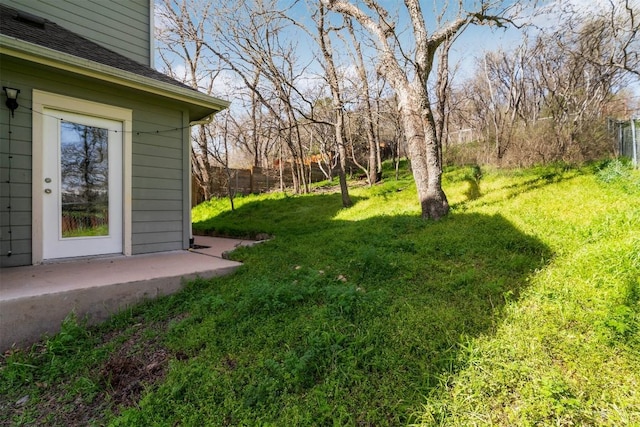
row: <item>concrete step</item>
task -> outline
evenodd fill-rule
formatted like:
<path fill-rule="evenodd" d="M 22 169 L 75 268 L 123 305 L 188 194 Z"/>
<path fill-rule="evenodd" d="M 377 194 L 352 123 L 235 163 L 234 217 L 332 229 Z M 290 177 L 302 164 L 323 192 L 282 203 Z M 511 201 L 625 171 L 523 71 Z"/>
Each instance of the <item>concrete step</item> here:
<path fill-rule="evenodd" d="M 102 321 L 121 310 L 144 300 L 177 292 L 188 281 L 198 277 L 207 278 L 230 274 L 242 264 L 222 258 L 223 254 L 239 246 L 255 243 L 250 241 L 197 236 L 195 243 L 199 249 L 148 254 L 126 257 L 122 256 L 68 260 L 34 266 L 6 268 L 0 270 L 0 351 L 5 351 L 13 346 L 24 347 L 38 341 L 44 334 L 49 335 L 57 333 L 64 318 L 74 311 L 79 318 L 86 318 L 90 324 Z"/>

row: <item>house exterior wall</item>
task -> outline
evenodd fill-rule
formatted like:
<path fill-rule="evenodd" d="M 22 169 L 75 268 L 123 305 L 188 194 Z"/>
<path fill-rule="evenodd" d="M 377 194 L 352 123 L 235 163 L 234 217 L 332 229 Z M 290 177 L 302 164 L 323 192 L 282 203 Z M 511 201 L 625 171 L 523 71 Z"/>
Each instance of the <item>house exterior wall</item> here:
<path fill-rule="evenodd" d="M 188 248 L 190 212 L 189 199 L 189 143 L 188 114 L 182 107 L 140 92 L 98 82 L 91 79 L 34 65 L 29 62 L 2 56 L 1 61 L 0 85 L 19 88 L 18 107 L 12 120 L 4 103 L 0 106 L 0 158 L 1 162 L 0 207 L 0 267 L 27 265 L 32 264 L 32 122 L 32 90 L 36 89 L 100 103 L 131 109 L 133 114 L 131 211 L 132 219 L 132 254 L 136 254 Z M 11 127 L 11 138 L 9 138 L 9 120 Z"/>
<path fill-rule="evenodd" d="M 26 265 L 31 264 L 31 167 L 32 160 L 31 133 L 31 112 L 24 108 L 18 107 L 14 117 L 10 119 L 10 112 L 2 102 L 0 108 L 0 262 L 0 266 Z M 0 84 L 20 89 L 18 103 L 22 105 L 31 105 L 31 94 L 29 90 L 22 90 L 28 78 L 3 57 L 0 57 L 2 68 L 0 75 Z"/>
<path fill-rule="evenodd" d="M 148 66 L 153 66 L 152 48 L 153 0 L 4 0 L 0 0 L 0 3 L 49 20 L 54 22 L 103 46 Z"/>

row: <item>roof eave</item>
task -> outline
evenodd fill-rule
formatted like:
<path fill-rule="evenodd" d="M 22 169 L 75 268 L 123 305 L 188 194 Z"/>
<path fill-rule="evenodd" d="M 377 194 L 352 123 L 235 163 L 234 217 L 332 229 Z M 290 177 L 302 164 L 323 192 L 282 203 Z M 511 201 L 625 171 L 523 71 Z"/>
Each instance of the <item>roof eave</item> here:
<path fill-rule="evenodd" d="M 123 86 L 170 99 L 189 105 L 190 121 L 198 121 L 229 107 L 230 102 L 220 99 L 186 88 L 174 85 L 85 59 L 0 34 L 0 54 L 14 57 L 70 72 Z"/>

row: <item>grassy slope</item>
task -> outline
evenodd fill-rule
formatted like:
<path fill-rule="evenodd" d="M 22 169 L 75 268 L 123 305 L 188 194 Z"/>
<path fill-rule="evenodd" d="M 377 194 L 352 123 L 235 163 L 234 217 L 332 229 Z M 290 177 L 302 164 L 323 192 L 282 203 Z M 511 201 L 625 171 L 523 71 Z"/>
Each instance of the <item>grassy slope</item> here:
<path fill-rule="evenodd" d="M 246 264 L 232 277 L 190 284 L 184 292 L 126 313 L 101 329 L 105 332 L 153 324 L 159 319 L 173 319 L 159 336 L 149 326 L 148 339 L 161 340 L 173 356 L 166 380 L 150 388 L 138 405 L 114 418 L 106 408 L 104 414 L 115 425 L 399 425 L 411 423 L 430 425 L 605 425 L 640 424 L 640 304 L 640 176 L 612 166 L 599 175 L 591 171 L 549 167 L 535 170 L 486 173 L 478 186 L 469 168 L 449 171 L 444 181 L 453 208 L 451 216 L 435 224 L 420 221 L 410 176 L 373 187 L 351 190 L 356 206 L 341 210 L 339 194 L 288 197 L 277 195 L 236 199 L 237 212 L 228 212 L 226 200 L 199 205 L 193 215 L 196 229 L 235 235 L 273 234 L 274 240 L 233 253 Z M 37 397 L 36 383 L 47 381 L 65 382 L 70 399 L 93 400 L 101 385 L 91 376 L 119 342 L 97 345 L 104 337 L 97 332 L 74 334 L 75 347 L 51 348 L 65 339 L 52 339 L 43 355 L 10 358 L 2 371 L 0 390 L 14 400 L 28 392 Z M 36 418 L 26 410 L 22 419 Z"/>
<path fill-rule="evenodd" d="M 640 180 L 619 170 L 615 164 L 596 175 L 571 172 L 547 178 L 559 182 L 493 204 L 479 199 L 475 209 L 484 212 L 501 212 L 518 228 L 541 239 L 555 254 L 547 266 L 531 276 L 522 297 L 507 304 L 504 318 L 494 333 L 471 340 L 460 356 L 461 369 L 443 379 L 442 386 L 430 395 L 422 419 L 424 425 L 640 425 L 640 305 Z"/>

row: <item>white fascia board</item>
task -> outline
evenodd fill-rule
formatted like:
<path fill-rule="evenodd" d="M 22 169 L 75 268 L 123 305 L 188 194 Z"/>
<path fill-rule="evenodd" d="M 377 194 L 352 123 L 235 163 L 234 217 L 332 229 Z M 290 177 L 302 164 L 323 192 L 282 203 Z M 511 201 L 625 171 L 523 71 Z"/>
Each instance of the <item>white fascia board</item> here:
<path fill-rule="evenodd" d="M 230 102 L 189 89 L 174 85 L 130 72 L 71 55 L 30 43 L 11 37 L 0 35 L 0 54 L 10 56 L 85 76 L 112 83 L 193 105 L 202 108 L 220 111 L 229 107 Z M 209 116 L 209 113 L 199 119 Z"/>

